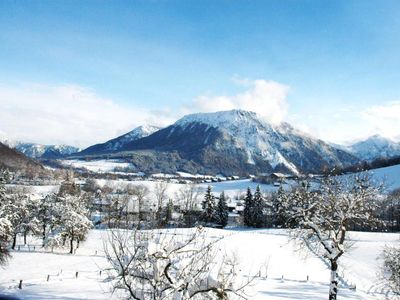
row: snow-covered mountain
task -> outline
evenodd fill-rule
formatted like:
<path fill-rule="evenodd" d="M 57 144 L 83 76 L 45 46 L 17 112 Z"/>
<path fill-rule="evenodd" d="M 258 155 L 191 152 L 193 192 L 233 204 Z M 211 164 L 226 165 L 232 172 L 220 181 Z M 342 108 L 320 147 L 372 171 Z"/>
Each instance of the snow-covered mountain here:
<path fill-rule="evenodd" d="M 81 152 L 82 154 L 97 153 L 108 152 L 112 152 L 122 150 L 124 146 L 130 142 L 137 140 L 141 138 L 146 137 L 159 130 L 160 130 L 160 127 L 149 125 L 142 125 L 125 134 L 101 144 L 97 144 L 90 147 Z"/>
<path fill-rule="evenodd" d="M 80 149 L 76 147 L 65 145 L 44 145 L 40 144 L 28 143 L 18 142 L 20 143 L 16 143 L 15 148 L 18 151 L 32 158 L 51 159 L 59 158 L 65 156 L 75 153 L 80 151 Z"/>
<path fill-rule="evenodd" d="M 400 156 L 400 143 L 397 143 L 394 141 L 379 135 L 374 135 L 365 140 L 357 142 L 347 147 L 349 151 L 359 158 L 359 159 L 367 161 L 371 161 L 378 158 L 388 158 L 398 156 Z"/>
<path fill-rule="evenodd" d="M 4 133 L 0 131 L 0 143 L 1 143 L 11 148 L 13 148 L 19 152 L 31 158 L 39 159 L 43 158 L 44 159 L 53 159 L 58 158 L 75 153 L 80 151 L 81 149 L 76 147 L 65 145 L 47 145 L 32 143 L 27 143 L 15 140 L 10 138 Z"/>
<path fill-rule="evenodd" d="M 320 140 L 315 139 L 295 129 L 287 123 L 276 125 L 269 124 L 252 112 L 237 110 L 212 113 L 201 113 L 185 116 L 172 125 L 143 138 L 127 143 L 117 151 L 131 154 L 130 161 L 143 171 L 149 168 L 173 171 L 177 169 L 192 172 L 205 172 L 231 174 L 250 174 L 277 171 L 286 171 L 291 173 L 320 171 L 325 168 L 347 165 L 357 162 L 357 158 L 346 152 L 335 148 Z M 81 153 L 94 155 L 105 152 L 97 152 L 94 145 Z"/>

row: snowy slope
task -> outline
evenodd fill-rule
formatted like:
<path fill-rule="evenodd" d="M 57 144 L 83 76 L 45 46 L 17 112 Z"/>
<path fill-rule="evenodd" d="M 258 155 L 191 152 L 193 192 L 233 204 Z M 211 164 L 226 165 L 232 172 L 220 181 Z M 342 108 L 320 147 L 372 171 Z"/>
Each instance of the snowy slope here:
<path fill-rule="evenodd" d="M 395 165 L 393 166 L 375 169 L 369 171 L 377 182 L 382 182 L 388 190 L 393 190 L 399 188 L 400 188 L 400 165 Z"/>
<path fill-rule="evenodd" d="M 146 137 L 159 130 L 160 130 L 160 127 L 149 125 L 142 125 L 125 134 L 118 137 L 110 140 L 104 143 L 94 145 L 87 148 L 83 150 L 80 154 L 90 154 L 95 153 L 112 152 L 117 151 L 123 149 L 124 146 L 130 142 Z"/>
<path fill-rule="evenodd" d="M 361 159 L 367 161 L 371 161 L 377 158 L 388 158 L 396 156 L 400 156 L 400 144 L 392 140 L 383 137 L 379 135 L 374 135 L 365 140 L 355 143 L 347 147 L 349 151 Z"/>
<path fill-rule="evenodd" d="M 100 273 L 100 269 L 106 267 L 107 263 L 102 252 L 103 248 L 102 240 L 106 235 L 105 231 L 97 230 L 92 230 L 87 240 L 81 244 L 75 255 L 66 254 L 66 250 L 43 251 L 39 246 L 41 241 L 33 240 L 27 242 L 32 245 L 37 244 L 36 248 L 21 247 L 21 251 L 12 252 L 13 258 L 5 269 L 0 269 L 0 293 L 15 295 L 25 299 L 122 299 L 122 295 L 117 293 L 112 295 L 106 272 Z M 305 257 L 304 253 L 297 252 L 294 244 L 289 243 L 287 232 L 282 230 L 227 230 L 207 229 L 209 236 L 225 236 L 220 245 L 220 250 L 236 253 L 242 274 L 254 273 L 261 269 L 260 277 L 248 291 L 249 299 L 263 300 L 290 299 L 326 299 L 328 291 L 329 271 L 325 264 L 318 258 L 312 255 Z M 354 249 L 343 257 L 342 262 L 343 266 L 339 272 L 342 276 L 344 285 L 340 286 L 338 299 L 384 299 L 388 290 L 376 277 L 379 266 L 378 258 L 381 250 L 385 244 L 398 243 L 400 234 L 365 233 L 351 232 L 352 239 L 356 242 Z M 189 229 L 179 229 L 173 233 L 188 234 Z M 24 281 L 22 291 L 17 288 L 20 279 Z M 357 285 L 356 291 L 347 288 L 353 284 Z M 46 275 L 50 275 L 49 282 Z"/>

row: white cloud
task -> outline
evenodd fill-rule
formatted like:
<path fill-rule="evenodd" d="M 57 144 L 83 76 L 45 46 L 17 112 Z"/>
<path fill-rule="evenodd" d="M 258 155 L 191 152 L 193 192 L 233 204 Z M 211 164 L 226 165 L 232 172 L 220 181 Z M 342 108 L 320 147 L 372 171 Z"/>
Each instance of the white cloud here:
<path fill-rule="evenodd" d="M 369 126 L 373 128 L 375 132 L 389 138 L 395 139 L 395 140 L 400 138 L 400 101 L 394 101 L 379 105 L 375 105 L 368 108 L 361 112 L 361 116 L 367 123 L 368 121 Z"/>
<path fill-rule="evenodd" d="M 400 141 L 400 101 L 395 102 L 390 102 L 374 105 L 367 107 L 359 105 L 355 106 L 331 108 L 321 107 L 317 107 L 309 116 L 304 112 L 300 114 L 292 114 L 289 118 L 291 123 L 298 128 L 305 127 L 306 131 L 319 138 L 324 140 L 340 144 L 350 144 L 367 138 L 375 134 L 378 134 L 396 141 Z"/>
<path fill-rule="evenodd" d="M 169 125 L 185 114 L 199 111 L 206 112 L 235 109 L 241 109 L 255 111 L 268 120 L 274 122 L 280 122 L 286 114 L 287 107 L 286 98 L 288 87 L 273 81 L 259 80 L 252 81 L 244 79 L 235 79 L 236 83 L 247 87 L 247 91 L 231 96 L 200 96 L 195 99 L 189 109 L 185 107 L 174 109 L 170 107 L 152 111 L 143 108 L 122 106 L 111 99 L 100 96 L 90 89 L 75 85 L 63 85 L 53 86 L 42 84 L 25 84 L 17 86 L 10 86 L 0 85 L 0 128 L 10 139 L 48 144 L 68 144 L 83 147 L 108 140 L 128 131 L 139 125 L 148 124 L 163 126 Z"/>
<path fill-rule="evenodd" d="M 196 98 L 191 106 L 188 110 L 192 112 L 212 112 L 224 110 L 239 109 L 247 110 L 257 112 L 262 117 L 271 122 L 276 123 L 283 121 L 286 116 L 288 107 L 286 99 L 289 90 L 288 86 L 273 81 L 261 80 L 257 80 L 251 81 L 246 79 L 240 80 L 236 79 L 235 82 L 247 87 L 247 90 L 238 94 L 230 96 L 212 96 L 204 95 Z"/>
<path fill-rule="evenodd" d="M 103 141 L 130 130 L 135 126 L 146 123 L 150 115 L 145 109 L 121 106 L 111 100 L 100 96 L 88 89 L 73 85 L 51 86 L 34 84 L 18 86 L 0 86 L 0 130 L 6 132 L 9 137 L 15 140 L 29 141 L 50 144 L 63 143 L 80 146 L 86 146 Z"/>
<path fill-rule="evenodd" d="M 236 79 L 233 81 L 246 89 L 242 92 L 232 95 L 215 96 L 211 95 L 203 95 L 196 98 L 188 105 L 180 107 L 167 107 L 154 111 L 141 107 L 124 106 L 97 94 L 92 90 L 75 85 L 62 85 L 56 86 L 32 84 L 17 86 L 10 86 L 0 85 L 0 138 L 4 135 L 10 139 L 50 144 L 57 144 L 64 143 L 84 147 L 113 138 L 143 124 L 150 124 L 164 126 L 171 124 L 184 114 L 196 112 L 211 112 L 223 110 L 240 109 L 254 111 L 267 120 L 276 123 L 284 120 L 288 120 L 301 130 L 325 140 L 341 143 L 351 140 L 363 138 L 377 133 L 390 138 L 400 140 L 400 101 L 385 103 L 364 108 L 359 107 L 330 109 L 322 107 L 315 107 L 312 111 L 294 112 L 287 117 L 288 104 L 286 99 L 289 90 L 287 86 L 273 81 L 259 80 Z"/>

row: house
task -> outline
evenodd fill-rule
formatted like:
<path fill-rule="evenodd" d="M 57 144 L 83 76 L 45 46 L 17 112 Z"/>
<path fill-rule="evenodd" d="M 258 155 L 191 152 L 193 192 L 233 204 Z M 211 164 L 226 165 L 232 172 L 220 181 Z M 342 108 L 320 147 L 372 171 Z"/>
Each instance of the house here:
<path fill-rule="evenodd" d="M 267 174 L 263 174 L 255 178 L 254 181 L 255 181 L 266 184 L 275 184 L 273 185 L 278 186 L 282 183 L 284 183 L 289 179 L 295 178 L 293 176 L 293 175 L 281 173 L 279 172 L 273 172 L 275 173 Z"/>

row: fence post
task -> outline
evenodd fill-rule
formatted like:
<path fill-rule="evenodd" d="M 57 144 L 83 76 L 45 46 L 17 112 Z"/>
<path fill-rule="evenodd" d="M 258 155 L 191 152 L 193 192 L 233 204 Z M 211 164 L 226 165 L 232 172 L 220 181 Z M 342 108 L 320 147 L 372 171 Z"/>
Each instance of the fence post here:
<path fill-rule="evenodd" d="M 23 280 L 20 280 L 18 287 L 20 289 L 22 289 L 22 284 Z"/>

